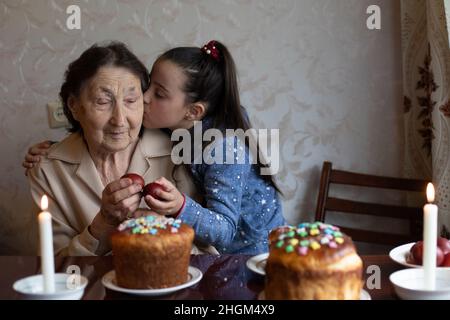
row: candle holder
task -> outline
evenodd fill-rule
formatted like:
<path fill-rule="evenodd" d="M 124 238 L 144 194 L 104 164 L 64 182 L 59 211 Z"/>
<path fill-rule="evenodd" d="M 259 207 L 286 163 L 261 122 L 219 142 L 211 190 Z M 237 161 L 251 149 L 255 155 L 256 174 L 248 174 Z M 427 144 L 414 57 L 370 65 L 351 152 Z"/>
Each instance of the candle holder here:
<path fill-rule="evenodd" d="M 80 300 L 88 283 L 88 279 L 82 275 L 78 275 L 61 273 L 57 273 L 54 275 L 55 283 L 55 288 L 54 292 L 44 292 L 44 278 L 42 274 L 32 276 L 21 279 L 17 281 L 13 284 L 13 289 L 20 294 L 23 299 L 30 300 Z M 77 283 L 73 283 L 74 277 L 79 277 Z"/>
<path fill-rule="evenodd" d="M 405 269 L 395 272 L 390 275 L 390 280 L 394 287 L 396 293 L 401 299 L 408 300 L 450 300 L 450 268 L 437 268 L 435 275 L 435 281 L 436 285 L 434 289 L 428 289 L 424 280 L 426 275 L 424 268 L 408 268 L 410 269 Z"/>

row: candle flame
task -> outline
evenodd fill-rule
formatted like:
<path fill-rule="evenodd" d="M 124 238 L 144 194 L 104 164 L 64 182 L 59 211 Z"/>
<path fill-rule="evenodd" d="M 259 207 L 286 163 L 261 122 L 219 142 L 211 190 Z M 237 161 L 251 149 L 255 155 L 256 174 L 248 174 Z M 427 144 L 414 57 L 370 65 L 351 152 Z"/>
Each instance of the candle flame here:
<path fill-rule="evenodd" d="M 46 195 L 44 195 L 41 199 L 41 208 L 43 211 L 47 210 L 48 206 L 48 199 Z"/>
<path fill-rule="evenodd" d="M 432 183 L 428 183 L 426 192 L 427 196 L 427 200 L 429 204 L 430 203 L 434 202 L 435 198 L 435 191 L 434 187 Z"/>

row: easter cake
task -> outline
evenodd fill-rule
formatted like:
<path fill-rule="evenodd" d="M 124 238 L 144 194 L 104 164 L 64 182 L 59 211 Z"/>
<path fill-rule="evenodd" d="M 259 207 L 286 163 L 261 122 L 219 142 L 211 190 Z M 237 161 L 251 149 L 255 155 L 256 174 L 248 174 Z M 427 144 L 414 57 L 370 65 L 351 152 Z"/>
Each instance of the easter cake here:
<path fill-rule="evenodd" d="M 313 223 L 302 223 L 297 226 L 285 226 L 272 230 L 269 236 L 269 255 L 266 267 L 265 299 L 278 299 L 289 300 L 294 299 L 305 300 L 355 300 L 359 299 L 362 286 L 362 272 L 363 264 L 350 237 L 341 232 L 338 227 L 318 222 Z"/>
<path fill-rule="evenodd" d="M 121 287 L 135 289 L 157 289 L 171 287 L 185 283 L 188 279 L 188 270 L 192 245 L 194 237 L 194 230 L 190 226 L 172 218 L 167 218 L 163 216 L 150 216 L 127 220 L 122 223 L 111 237 L 113 258 L 117 284 Z"/>

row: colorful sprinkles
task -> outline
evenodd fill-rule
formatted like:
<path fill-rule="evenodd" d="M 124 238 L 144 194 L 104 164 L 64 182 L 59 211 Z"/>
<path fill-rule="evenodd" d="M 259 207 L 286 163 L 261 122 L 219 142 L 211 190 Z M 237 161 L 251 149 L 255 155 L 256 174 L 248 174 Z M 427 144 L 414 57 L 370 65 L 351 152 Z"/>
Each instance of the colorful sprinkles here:
<path fill-rule="evenodd" d="M 282 248 L 288 253 L 294 252 L 300 255 L 307 255 L 309 250 L 317 250 L 322 247 L 336 248 L 344 243 L 344 236 L 338 227 L 320 222 L 316 222 L 312 223 L 300 223 L 297 227 L 293 226 L 284 227 L 285 231 L 279 234 L 275 246 L 278 248 Z"/>
<path fill-rule="evenodd" d="M 177 233 L 181 225 L 181 220 L 179 219 L 167 218 L 163 216 L 158 217 L 149 215 L 149 216 L 132 219 L 124 221 L 123 223 L 119 225 L 118 230 L 123 231 L 131 228 L 131 234 L 147 234 L 156 235 L 158 232 L 158 230 L 168 230 L 172 233 Z"/>

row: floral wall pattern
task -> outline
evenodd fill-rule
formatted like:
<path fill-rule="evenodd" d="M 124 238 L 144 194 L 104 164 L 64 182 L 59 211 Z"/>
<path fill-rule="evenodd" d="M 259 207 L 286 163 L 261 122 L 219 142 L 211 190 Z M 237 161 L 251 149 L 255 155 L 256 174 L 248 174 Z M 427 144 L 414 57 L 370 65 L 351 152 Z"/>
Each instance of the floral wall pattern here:
<path fill-rule="evenodd" d="M 150 67 L 155 58 L 166 49 L 180 45 L 200 45 L 213 38 L 221 40 L 228 45 L 237 62 L 243 103 L 248 109 L 255 128 L 280 128 L 280 172 L 277 179 L 284 194 L 284 213 L 289 223 L 313 219 L 321 166 L 324 160 L 331 160 L 336 167 L 370 173 L 401 176 L 403 171 L 403 111 L 399 107 L 403 102 L 400 36 L 400 2 L 388 0 L 214 0 L 107 0 L 60 0 L 0 0 L 0 138 L 2 178 L 0 182 L 0 254 L 33 254 L 36 241 L 35 217 L 30 216 L 28 186 L 21 164 L 27 149 L 32 144 L 45 139 L 60 140 L 65 134 L 64 129 L 49 129 L 45 104 L 56 99 L 65 67 L 85 49 L 97 41 L 114 40 L 124 41 Z M 367 7 L 373 4 L 380 5 L 382 16 L 382 30 L 370 30 L 366 27 Z M 66 29 L 66 7 L 75 3 L 81 7 L 81 30 Z"/>

